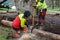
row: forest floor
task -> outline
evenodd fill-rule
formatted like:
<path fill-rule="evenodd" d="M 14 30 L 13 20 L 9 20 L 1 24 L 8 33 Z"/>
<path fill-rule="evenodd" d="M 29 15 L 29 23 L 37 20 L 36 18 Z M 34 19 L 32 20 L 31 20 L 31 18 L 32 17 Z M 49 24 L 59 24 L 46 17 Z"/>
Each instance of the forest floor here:
<path fill-rule="evenodd" d="M 56 16 L 56 15 L 46 15 L 46 22 L 50 23 L 46 25 L 53 28 L 53 31 L 50 29 L 50 31 L 52 31 L 53 33 L 60 34 L 60 15 L 59 16 Z M 0 25 L 0 40 L 8 40 L 8 39 L 6 39 L 8 35 L 8 33 L 10 32 L 10 28 L 6 26 Z M 33 40 L 52 40 L 48 38 L 45 38 L 45 37 L 38 37 L 36 36 L 36 37 L 33 37 L 34 39 Z M 51 12 L 48 12 L 48 13 L 51 13 L 51 14 L 55 12 L 56 13 L 56 11 L 55 11 L 56 9 L 52 12 L 52 9 Z M 9 40 L 18 40 L 13 38 L 9 39 Z M 46 27 L 47 31 L 50 28 Z M 0 12 L 6 12 L 5 10 Z M 34 34 L 29 34 L 29 35 L 34 35 Z M 56 28 L 54 29 L 54 27 Z M 13 29 L 12 30 L 14 31 Z M 16 10 L 15 10 L 16 11 Z M 51 12 L 52 12 L 52 13 Z M 60 12 L 59 12 L 60 13 Z M 57 29 L 57 30 L 56 30 Z M 57 32 L 57 33 L 56 32 Z"/>

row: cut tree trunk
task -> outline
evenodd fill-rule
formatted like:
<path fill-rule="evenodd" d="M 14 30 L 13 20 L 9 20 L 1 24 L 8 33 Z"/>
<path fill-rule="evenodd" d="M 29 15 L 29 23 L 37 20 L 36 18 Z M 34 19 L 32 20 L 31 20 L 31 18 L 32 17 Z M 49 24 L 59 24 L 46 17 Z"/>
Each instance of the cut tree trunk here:
<path fill-rule="evenodd" d="M 35 30 L 34 28 L 33 33 L 37 35 L 42 36 L 49 38 L 56 40 L 60 40 L 60 35 L 48 32 L 36 29 Z"/>
<path fill-rule="evenodd" d="M 51 40 L 51 39 L 39 36 L 41 37 L 38 37 L 37 35 L 30 33 L 26 33 L 22 35 L 18 40 Z"/>
<path fill-rule="evenodd" d="M 19 14 L 15 13 L 10 14 L 12 13 L 8 13 L 6 14 L 0 14 L 0 16 L 4 16 L 12 18 L 14 18 Z"/>
<path fill-rule="evenodd" d="M 7 26 L 13 27 L 12 26 L 12 22 L 11 21 L 3 20 L 2 19 L 1 23 Z"/>
<path fill-rule="evenodd" d="M 10 21 L 13 21 L 14 20 L 17 15 L 18 17 L 18 14 L 16 13 L 9 13 L 5 14 L 0 14 L 0 20 L 4 20 L 2 19 L 6 20 L 6 19 Z"/>

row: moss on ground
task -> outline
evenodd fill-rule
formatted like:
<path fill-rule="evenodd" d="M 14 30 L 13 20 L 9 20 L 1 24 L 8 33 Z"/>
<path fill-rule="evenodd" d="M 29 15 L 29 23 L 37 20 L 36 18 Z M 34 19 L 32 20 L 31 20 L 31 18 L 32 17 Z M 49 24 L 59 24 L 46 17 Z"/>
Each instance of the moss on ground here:
<path fill-rule="evenodd" d="M 15 39 L 11 39 L 13 38 L 7 39 L 6 39 L 8 35 L 8 34 L 10 31 L 10 29 L 6 26 L 4 26 L 0 25 L 0 40 L 17 40 Z"/>

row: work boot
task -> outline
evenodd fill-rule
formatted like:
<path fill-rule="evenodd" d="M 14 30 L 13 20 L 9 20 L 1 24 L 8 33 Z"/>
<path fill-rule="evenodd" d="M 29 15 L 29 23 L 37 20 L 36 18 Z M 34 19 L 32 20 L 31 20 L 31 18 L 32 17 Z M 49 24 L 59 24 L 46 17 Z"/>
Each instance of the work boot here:
<path fill-rule="evenodd" d="M 12 38 L 19 38 L 20 36 L 20 34 L 18 33 L 14 34 L 13 33 Z"/>

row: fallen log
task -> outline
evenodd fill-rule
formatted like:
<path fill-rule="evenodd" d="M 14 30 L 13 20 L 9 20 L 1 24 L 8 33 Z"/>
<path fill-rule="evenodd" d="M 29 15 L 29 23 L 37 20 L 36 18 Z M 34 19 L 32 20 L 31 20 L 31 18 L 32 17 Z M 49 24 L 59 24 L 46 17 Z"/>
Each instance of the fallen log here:
<path fill-rule="evenodd" d="M 35 30 L 34 28 L 33 33 L 37 35 L 38 33 L 39 36 L 43 36 L 49 38 L 56 40 L 60 40 L 60 35 L 48 32 L 36 29 Z M 12 22 L 11 21 L 3 20 L 2 19 L 1 23 L 8 26 L 12 27 Z"/>
<path fill-rule="evenodd" d="M 51 11 L 46 13 L 49 15 L 54 15 L 59 14 L 60 16 L 60 12 L 56 11 L 57 12 Z"/>
<path fill-rule="evenodd" d="M 36 29 L 35 30 L 34 28 L 33 33 L 37 35 L 42 36 L 49 38 L 56 40 L 60 40 L 60 35 L 48 32 Z"/>
<path fill-rule="evenodd" d="M 0 14 L 0 20 L 6 20 L 6 19 L 10 21 L 14 20 L 17 15 L 18 17 L 18 14 L 16 13 L 10 13 L 12 14 L 8 13 L 6 14 Z"/>
<path fill-rule="evenodd" d="M 15 13 L 16 14 L 12 13 L 13 14 L 8 13 L 6 14 L 0 14 L 0 16 L 4 16 L 12 18 L 14 18 L 19 14 Z"/>
<path fill-rule="evenodd" d="M 46 20 L 45 21 L 46 21 L 46 27 L 45 28 L 47 28 L 45 30 L 48 31 L 50 29 L 50 32 L 52 32 L 57 34 L 60 34 L 60 17 L 59 16 L 50 16 L 50 15 L 48 15 L 46 16 Z M 51 29 L 50 28 L 51 28 Z"/>
<path fill-rule="evenodd" d="M 51 39 L 39 36 L 41 37 L 38 37 L 37 35 L 30 33 L 26 33 L 24 34 L 19 38 L 17 39 L 20 40 L 51 40 Z"/>
<path fill-rule="evenodd" d="M 3 20 L 0 22 L 4 25 L 12 27 L 12 22 L 11 21 Z"/>

